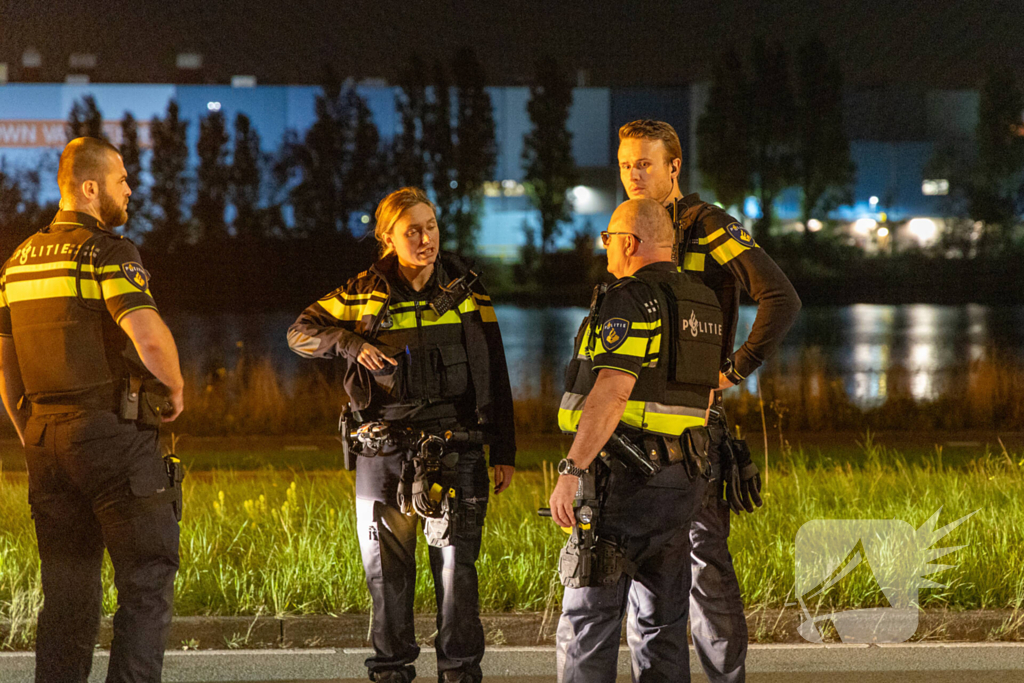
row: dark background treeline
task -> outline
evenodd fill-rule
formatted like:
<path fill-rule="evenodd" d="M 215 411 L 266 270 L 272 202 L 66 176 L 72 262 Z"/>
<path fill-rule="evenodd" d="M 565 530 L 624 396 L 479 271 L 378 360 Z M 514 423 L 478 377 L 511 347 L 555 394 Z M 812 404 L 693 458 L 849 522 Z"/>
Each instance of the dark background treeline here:
<path fill-rule="evenodd" d="M 326 70 L 313 126 L 301 136 L 290 132 L 276 154 L 262 152 L 258 132 L 243 113 L 230 122 L 217 110 L 200 120 L 196 149 L 188 149 L 188 127 L 173 101 L 163 116 L 151 122 L 152 150 L 141 150 L 135 118 L 124 114 L 122 151 L 133 192 L 127 233 L 138 242 L 163 307 L 195 310 L 295 310 L 370 265 L 377 250 L 371 234 L 375 204 L 389 191 L 408 184 L 426 188 L 437 204 L 446 247 L 485 262 L 476 250 L 486 183 L 492 181 L 496 162 L 495 127 L 484 68 L 472 50 L 464 47 L 448 62 L 427 63 L 413 55 L 403 71 L 396 106 L 402 129 L 391 140 L 383 139 L 356 87 Z M 842 124 L 842 74 L 822 42 L 812 39 L 791 53 L 778 43 L 757 41 L 745 55 L 730 50 L 716 62 L 707 111 L 697 127 L 697 155 L 703 181 L 727 207 L 754 195 L 763 209 L 754 236 L 784 267 L 806 303 L 841 304 L 855 302 L 1022 303 L 1024 184 L 1024 139 L 1020 119 L 1024 96 L 1010 73 L 994 69 L 981 85 L 979 120 L 973 149 L 941 149 L 932 161 L 937 177 L 950 178 L 945 231 L 934 246 L 866 254 L 827 214 L 851 198 L 855 174 Z M 524 185 L 537 217 L 523 226 L 524 243 L 516 263 L 483 262 L 494 298 L 524 304 L 586 304 L 592 284 L 608 277 L 591 233 L 571 233 L 572 189 L 578 182 L 567 123 L 573 93 L 566 69 L 549 57 L 536 61 L 527 111 L 534 126 L 523 142 Z M 57 207 L 40 199 L 55 181 L 55 158 L 34 169 L 10 169 L 0 164 L 0 254 L 5 254 L 49 220 Z M 781 192 L 799 188 L 803 221 L 821 220 L 820 232 L 786 233 L 771 208 Z M 102 136 L 103 114 L 88 96 L 74 105 L 67 124 L 69 136 Z M 573 247 L 558 250 L 555 243 L 566 236 Z"/>

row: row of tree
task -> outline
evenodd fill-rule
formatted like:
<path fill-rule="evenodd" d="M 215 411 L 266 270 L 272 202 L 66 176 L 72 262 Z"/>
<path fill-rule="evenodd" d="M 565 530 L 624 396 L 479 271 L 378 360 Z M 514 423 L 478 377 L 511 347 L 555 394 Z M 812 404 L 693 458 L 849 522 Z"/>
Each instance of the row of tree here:
<path fill-rule="evenodd" d="M 459 49 L 449 67 L 440 61 L 429 66 L 414 54 L 404 70 L 395 102 L 401 130 L 390 141 L 382 138 L 367 103 L 351 83 L 343 83 L 329 70 L 315 102 L 315 123 L 304 133 L 289 131 L 278 154 L 261 153 L 259 134 L 246 114 L 238 114 L 231 125 L 218 109 L 200 119 L 194 172 L 190 169 L 189 122 L 181 118 L 177 104 L 171 101 L 165 114 L 150 121 L 151 151 L 145 164 L 136 119 L 128 111 L 123 115 L 120 145 L 133 191 L 130 234 L 163 251 L 185 244 L 204 244 L 232 238 L 251 239 L 288 237 L 359 236 L 370 227 L 370 216 L 382 195 L 405 184 L 424 187 L 435 201 L 448 248 L 471 254 L 476 248 L 486 183 L 494 177 L 497 155 L 493 107 L 486 89 L 486 73 L 473 50 Z M 570 189 L 577 182 L 567 122 L 572 100 L 572 85 L 555 60 L 540 59 L 528 109 L 534 128 L 525 140 L 523 157 L 528 196 L 540 213 L 539 225 L 526 227 L 528 242 L 545 255 L 562 227 L 572 219 Z M 68 136 L 105 137 L 102 114 L 91 95 L 74 104 L 67 123 Z"/>
<path fill-rule="evenodd" d="M 851 200 L 855 169 L 843 123 L 843 76 L 837 62 L 829 56 L 825 44 L 817 37 L 798 47 L 794 70 L 789 53 L 779 41 L 755 40 L 746 65 L 734 48 L 725 53 L 714 68 L 706 109 L 697 126 L 698 167 L 705 185 L 714 192 L 717 200 L 727 206 L 742 206 L 746 197 L 755 196 L 762 214 L 756 225 L 760 240 L 767 238 L 775 201 L 783 191 L 794 186 L 801 189 L 801 210 L 805 226 L 811 218 L 824 219 L 831 210 Z"/>

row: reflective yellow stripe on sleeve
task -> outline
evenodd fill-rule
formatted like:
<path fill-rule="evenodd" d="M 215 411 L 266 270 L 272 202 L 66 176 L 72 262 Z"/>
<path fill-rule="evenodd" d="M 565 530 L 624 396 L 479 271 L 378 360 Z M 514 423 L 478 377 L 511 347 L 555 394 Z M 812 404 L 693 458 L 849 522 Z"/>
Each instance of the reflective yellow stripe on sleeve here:
<path fill-rule="evenodd" d="M 724 265 L 734 258 L 741 254 L 749 248 L 732 239 L 730 239 L 711 251 L 711 255 L 720 265 Z"/>
<path fill-rule="evenodd" d="M 380 313 L 383 305 L 383 301 L 370 300 L 363 303 L 349 305 L 344 303 L 336 297 L 329 299 L 319 301 L 320 305 L 331 315 L 341 321 L 357 321 L 366 316 L 374 316 Z"/>

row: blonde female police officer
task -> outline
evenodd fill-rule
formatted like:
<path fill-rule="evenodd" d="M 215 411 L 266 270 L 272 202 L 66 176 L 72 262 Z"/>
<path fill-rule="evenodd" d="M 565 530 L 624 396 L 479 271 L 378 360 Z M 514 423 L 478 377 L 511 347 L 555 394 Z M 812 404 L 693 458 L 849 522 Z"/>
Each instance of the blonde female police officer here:
<path fill-rule="evenodd" d="M 460 258 L 441 251 L 435 207 L 420 188 L 403 188 L 385 197 L 377 208 L 375 233 L 384 257 L 349 282 L 306 309 L 288 331 L 288 342 L 297 354 L 311 358 L 339 358 L 347 364 L 345 386 L 356 423 L 386 425 L 392 433 L 405 428 L 438 436 L 448 430 L 481 430 L 490 436 L 490 464 L 494 467 L 496 494 L 508 487 L 514 471 L 515 447 L 511 393 L 500 333 L 489 296 Z M 403 466 L 408 467 L 408 446 L 391 444 L 356 460 L 357 523 L 365 573 L 373 604 L 372 638 L 375 654 L 367 660 L 371 680 L 401 683 L 415 678 L 414 661 L 418 654 L 413 622 L 417 517 L 402 513 L 397 493 L 403 484 Z M 481 444 L 467 444 L 460 450 L 455 473 L 455 530 L 448 546 L 428 548 L 438 607 L 436 648 L 440 681 L 480 681 L 484 638 L 479 616 L 476 562 L 480 549 L 482 526 L 488 498 L 488 477 Z M 430 304 L 449 294 L 451 309 L 441 315 Z M 469 289 L 448 286 L 461 277 Z"/>

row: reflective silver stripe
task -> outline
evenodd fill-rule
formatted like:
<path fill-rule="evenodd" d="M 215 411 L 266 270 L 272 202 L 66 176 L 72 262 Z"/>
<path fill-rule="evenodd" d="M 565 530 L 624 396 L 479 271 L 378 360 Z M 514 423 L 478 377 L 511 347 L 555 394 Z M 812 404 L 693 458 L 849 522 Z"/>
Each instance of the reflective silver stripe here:
<path fill-rule="evenodd" d="M 318 350 L 321 343 L 319 339 L 304 334 L 296 330 L 288 330 L 287 337 L 289 346 L 293 351 L 301 356 L 312 358 L 314 352 Z"/>
<path fill-rule="evenodd" d="M 564 392 L 560 405 L 560 410 L 575 411 L 580 411 L 582 410 L 587 398 L 585 395 L 568 392 Z"/>
<path fill-rule="evenodd" d="M 679 415 L 693 417 L 704 418 L 706 414 L 705 409 L 682 406 L 671 406 L 655 402 L 645 402 L 645 412 L 652 412 L 660 414 Z"/>

